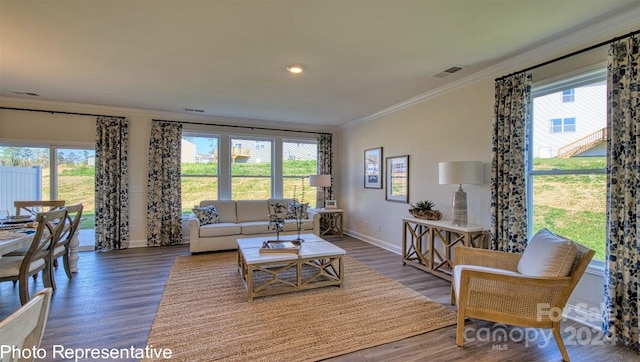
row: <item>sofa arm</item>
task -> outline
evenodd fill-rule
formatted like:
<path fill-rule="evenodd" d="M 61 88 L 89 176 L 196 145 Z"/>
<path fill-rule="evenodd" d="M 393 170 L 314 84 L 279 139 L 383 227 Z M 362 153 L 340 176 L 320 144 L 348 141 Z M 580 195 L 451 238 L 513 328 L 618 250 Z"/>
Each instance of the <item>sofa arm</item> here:
<path fill-rule="evenodd" d="M 199 219 L 194 216 L 193 216 L 189 218 L 188 223 L 189 227 L 189 231 L 190 249 L 192 252 L 197 249 L 199 242 L 199 232 L 200 224 Z"/>
<path fill-rule="evenodd" d="M 312 209 L 308 210 L 308 219 L 312 220 L 313 224 L 313 234 L 317 236 L 321 235 L 320 234 L 320 223 L 322 215 L 318 212 L 315 210 L 310 210 Z"/>

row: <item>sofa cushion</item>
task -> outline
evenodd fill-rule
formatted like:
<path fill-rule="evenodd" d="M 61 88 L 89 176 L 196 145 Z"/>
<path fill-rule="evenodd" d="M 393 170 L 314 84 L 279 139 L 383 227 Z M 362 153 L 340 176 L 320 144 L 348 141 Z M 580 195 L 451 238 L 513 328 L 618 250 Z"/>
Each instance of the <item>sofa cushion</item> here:
<path fill-rule="evenodd" d="M 236 201 L 232 200 L 204 200 L 199 203 L 201 207 L 213 205 L 215 206 L 221 223 L 237 223 L 236 208 Z"/>
<path fill-rule="evenodd" d="M 300 210 L 301 218 L 304 219 L 308 219 L 308 212 L 307 212 L 309 204 L 307 203 L 300 203 L 288 202 L 287 205 L 286 219 L 296 219 L 297 217 L 297 212 L 296 208 L 300 206 Z"/>
<path fill-rule="evenodd" d="M 198 219 L 201 225 L 206 225 L 221 222 L 215 206 L 213 205 L 204 207 L 200 207 L 196 206 L 192 210 Z"/>
<path fill-rule="evenodd" d="M 256 221 L 269 221 L 269 213 L 268 202 L 265 200 L 236 200 L 237 216 L 239 224 L 240 223 Z"/>
<path fill-rule="evenodd" d="M 218 223 L 216 224 L 211 224 L 203 226 L 199 228 L 200 237 L 209 237 L 231 235 L 239 235 L 241 232 L 241 226 L 236 223 Z"/>
<path fill-rule="evenodd" d="M 518 271 L 522 274 L 531 276 L 550 277 L 563 277 L 568 276 L 573 265 L 577 254 L 577 245 L 572 241 L 555 234 L 546 229 L 542 229 L 535 234 L 526 247 L 518 265 Z"/>
<path fill-rule="evenodd" d="M 288 203 L 292 202 L 294 200 L 291 198 L 283 198 L 281 199 L 269 199 L 268 201 L 269 205 L 273 205 L 277 203 L 278 203 L 284 206 L 282 212 L 279 213 L 278 216 L 283 219 L 286 219 L 287 213 L 287 207 Z M 269 208 L 270 213 L 271 212 L 271 208 Z"/>
<path fill-rule="evenodd" d="M 241 232 L 243 235 L 247 235 L 264 234 L 273 232 L 275 236 L 275 231 L 269 229 L 269 221 L 251 221 L 249 222 L 244 222 L 239 224 L 241 227 Z"/>

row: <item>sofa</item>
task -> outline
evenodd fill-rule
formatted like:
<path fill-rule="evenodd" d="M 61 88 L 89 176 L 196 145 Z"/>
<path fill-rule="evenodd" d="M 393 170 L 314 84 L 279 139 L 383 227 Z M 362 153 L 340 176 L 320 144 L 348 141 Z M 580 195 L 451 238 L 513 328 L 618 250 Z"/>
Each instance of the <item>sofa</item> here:
<path fill-rule="evenodd" d="M 271 199 L 267 200 L 203 200 L 193 209 L 200 214 L 200 218 L 193 212 L 188 221 L 189 231 L 190 252 L 193 254 L 202 252 L 237 249 L 236 239 L 246 237 L 275 236 L 275 231 L 269 229 L 269 203 L 282 203 L 286 207 L 293 199 Z M 283 212 L 284 228 L 279 235 L 297 235 L 296 219 L 286 219 L 286 212 Z M 314 217 L 319 222 L 317 215 L 313 213 L 309 213 L 307 218 L 303 219 L 301 233 L 311 233 L 314 229 Z M 210 219 L 202 216 L 201 209 L 214 205 L 217 217 Z"/>

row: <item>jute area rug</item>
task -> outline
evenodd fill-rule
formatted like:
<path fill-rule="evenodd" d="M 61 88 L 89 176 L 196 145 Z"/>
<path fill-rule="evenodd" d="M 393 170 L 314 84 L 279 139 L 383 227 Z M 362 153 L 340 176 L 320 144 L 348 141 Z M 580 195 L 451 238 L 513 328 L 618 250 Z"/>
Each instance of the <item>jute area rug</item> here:
<path fill-rule="evenodd" d="M 345 256 L 345 279 L 343 288 L 330 287 L 259 298 L 249 302 L 237 268 L 235 252 L 226 252 L 177 257 L 170 273 L 150 334 L 147 345 L 156 348 L 172 349 L 173 360 L 186 361 L 307 361 L 327 358 L 394 341 L 453 325 L 456 319 L 454 312 L 349 257 Z"/>

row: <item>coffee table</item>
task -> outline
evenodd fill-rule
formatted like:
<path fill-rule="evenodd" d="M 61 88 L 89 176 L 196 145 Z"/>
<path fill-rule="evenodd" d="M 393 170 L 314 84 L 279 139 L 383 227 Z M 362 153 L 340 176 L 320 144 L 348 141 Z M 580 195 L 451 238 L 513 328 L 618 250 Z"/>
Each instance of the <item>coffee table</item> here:
<path fill-rule="evenodd" d="M 247 292 L 248 300 L 252 301 L 257 297 L 286 293 L 329 286 L 343 286 L 344 263 L 343 257 L 346 253 L 343 249 L 312 234 L 304 234 L 300 236 L 303 240 L 299 253 L 261 253 L 260 249 L 264 241 L 274 239 L 274 237 L 238 238 L 238 268 Z M 293 240 L 297 236 L 281 236 L 279 240 Z"/>

